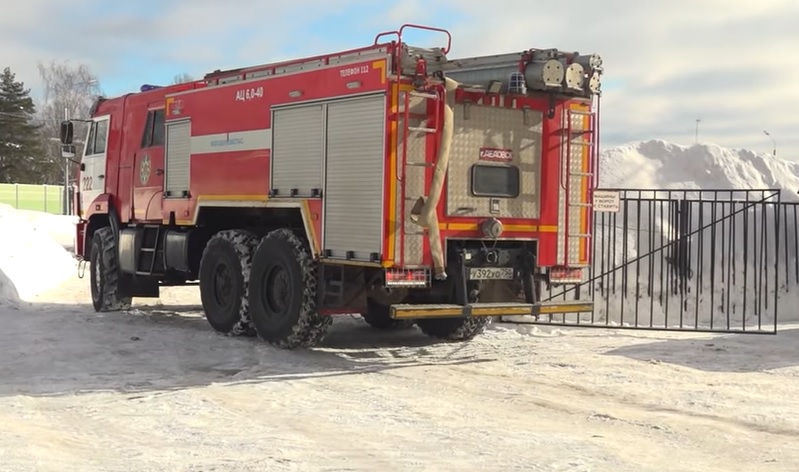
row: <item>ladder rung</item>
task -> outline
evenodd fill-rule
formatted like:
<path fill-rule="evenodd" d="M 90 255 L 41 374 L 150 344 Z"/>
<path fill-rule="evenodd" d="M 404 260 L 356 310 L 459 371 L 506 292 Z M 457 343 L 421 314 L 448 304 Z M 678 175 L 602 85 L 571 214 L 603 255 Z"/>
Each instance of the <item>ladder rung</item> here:
<path fill-rule="evenodd" d="M 577 233 L 579 234 L 569 234 L 568 236 L 571 238 L 590 238 L 593 236 L 589 234 L 583 234 Z"/>
<path fill-rule="evenodd" d="M 571 172 L 570 175 L 570 177 L 590 177 L 594 176 L 594 173 L 578 172 Z"/>
<path fill-rule="evenodd" d="M 590 203 L 576 202 L 571 202 L 570 201 L 569 206 L 578 207 L 590 208 L 594 206 Z"/>
<path fill-rule="evenodd" d="M 428 133 L 434 133 L 437 131 L 436 130 L 432 128 L 420 127 L 408 127 L 408 130 L 412 131 L 416 131 Z"/>
<path fill-rule="evenodd" d="M 432 99 L 437 99 L 438 97 L 437 95 L 428 93 L 413 91 L 408 92 L 411 96 Z"/>
<path fill-rule="evenodd" d="M 407 161 L 406 166 L 425 167 L 431 166 L 433 165 L 432 163 L 422 162 L 408 162 Z"/>
<path fill-rule="evenodd" d="M 152 253 L 156 252 L 156 249 L 154 248 L 140 248 L 140 250 L 141 252 Z"/>

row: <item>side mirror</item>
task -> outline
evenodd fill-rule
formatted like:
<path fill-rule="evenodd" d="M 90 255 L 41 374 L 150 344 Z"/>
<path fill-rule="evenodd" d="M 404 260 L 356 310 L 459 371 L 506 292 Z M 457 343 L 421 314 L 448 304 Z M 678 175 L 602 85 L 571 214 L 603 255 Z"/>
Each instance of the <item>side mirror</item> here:
<path fill-rule="evenodd" d="M 86 166 L 85 163 L 81 162 L 80 165 L 80 169 L 81 171 L 85 171 L 86 170 Z"/>
<path fill-rule="evenodd" d="M 76 153 L 76 147 L 73 145 L 63 145 L 62 148 L 61 153 L 63 158 L 67 159 L 71 159 L 75 157 Z"/>
<path fill-rule="evenodd" d="M 70 121 L 62 121 L 60 129 L 60 140 L 62 144 L 67 145 L 72 144 L 74 135 L 74 124 Z"/>

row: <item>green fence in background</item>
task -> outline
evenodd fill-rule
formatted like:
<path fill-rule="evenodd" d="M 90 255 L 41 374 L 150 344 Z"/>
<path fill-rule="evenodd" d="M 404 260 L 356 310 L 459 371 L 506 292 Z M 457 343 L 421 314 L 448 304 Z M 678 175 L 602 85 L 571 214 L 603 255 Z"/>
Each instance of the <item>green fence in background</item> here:
<path fill-rule="evenodd" d="M 0 203 L 8 204 L 17 209 L 40 211 L 55 214 L 63 214 L 63 186 L 47 185 L 15 184 L 0 184 Z"/>

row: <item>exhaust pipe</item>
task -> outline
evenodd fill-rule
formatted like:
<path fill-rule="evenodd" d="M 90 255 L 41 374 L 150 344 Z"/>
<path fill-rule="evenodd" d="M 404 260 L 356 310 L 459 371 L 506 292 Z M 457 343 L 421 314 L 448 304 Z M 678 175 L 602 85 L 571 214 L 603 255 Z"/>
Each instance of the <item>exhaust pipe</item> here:
<path fill-rule="evenodd" d="M 447 173 L 454 128 L 454 109 L 451 101 L 455 95 L 450 94 L 458 88 L 459 83 L 449 77 L 445 77 L 445 92 L 443 126 L 438 154 L 430 189 L 430 193 L 426 201 L 422 196 L 416 201 L 410 213 L 411 221 L 427 229 L 434 270 L 434 277 L 438 280 L 445 280 L 447 276 L 445 268 L 444 256 L 439 227 L 437 209 L 443 190 L 444 179 Z"/>

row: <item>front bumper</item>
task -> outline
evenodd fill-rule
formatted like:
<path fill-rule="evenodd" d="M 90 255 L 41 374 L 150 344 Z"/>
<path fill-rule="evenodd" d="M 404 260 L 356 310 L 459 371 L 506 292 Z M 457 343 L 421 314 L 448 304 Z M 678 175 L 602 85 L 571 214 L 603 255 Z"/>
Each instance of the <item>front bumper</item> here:
<path fill-rule="evenodd" d="M 390 316 L 394 319 L 419 319 L 465 317 L 478 316 L 532 316 L 575 313 L 590 313 L 594 311 L 594 302 L 573 301 L 575 302 L 550 302 L 529 304 L 517 303 L 476 303 L 465 305 L 451 305 L 447 304 L 433 305 L 411 304 L 398 304 L 390 306 Z"/>

